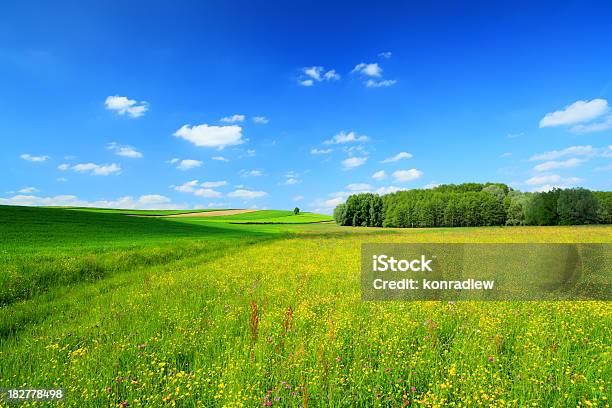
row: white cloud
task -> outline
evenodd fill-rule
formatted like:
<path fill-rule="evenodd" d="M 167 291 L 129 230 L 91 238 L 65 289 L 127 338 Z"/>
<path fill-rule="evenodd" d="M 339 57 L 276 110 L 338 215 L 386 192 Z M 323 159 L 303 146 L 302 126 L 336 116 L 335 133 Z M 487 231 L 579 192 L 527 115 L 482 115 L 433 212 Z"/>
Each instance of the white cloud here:
<path fill-rule="evenodd" d="M 87 172 L 93 175 L 107 176 L 113 174 L 119 175 L 121 171 L 121 167 L 114 163 L 101 165 L 89 162 L 90 163 L 83 163 L 77 164 L 71 167 L 72 170 L 78 172 L 87 173 Z"/>
<path fill-rule="evenodd" d="M 331 214 L 336 206 L 343 203 L 345 201 L 345 197 L 333 197 L 335 198 L 317 199 L 309 205 L 313 208 L 313 212 L 325 214 Z"/>
<path fill-rule="evenodd" d="M 375 172 L 372 176 L 373 179 L 378 180 L 382 180 L 386 178 L 387 176 L 384 170 L 380 170 L 380 171 Z"/>
<path fill-rule="evenodd" d="M 383 80 L 377 81 L 370 79 L 369 80 L 365 82 L 366 86 L 370 88 L 375 88 L 388 87 L 392 86 L 397 83 L 397 80 Z"/>
<path fill-rule="evenodd" d="M 367 64 L 365 63 L 361 63 L 356 65 L 354 69 L 350 72 L 355 73 L 359 73 L 366 76 L 375 77 L 382 77 L 382 68 L 376 63 L 371 63 Z"/>
<path fill-rule="evenodd" d="M 314 148 L 312 149 L 311 149 L 310 153 L 314 155 L 327 154 L 331 153 L 334 150 L 332 149 L 320 149 Z"/>
<path fill-rule="evenodd" d="M 293 199 L 293 201 L 300 201 L 304 200 L 304 196 L 300 195 L 296 196 L 294 196 Z"/>
<path fill-rule="evenodd" d="M 184 184 L 177 186 L 173 186 L 174 190 L 187 193 L 188 192 L 194 192 L 196 188 L 199 184 L 199 180 L 191 180 L 193 181 L 185 182 Z"/>
<path fill-rule="evenodd" d="M 525 135 L 525 133 L 523 132 L 519 132 L 517 133 L 511 133 L 507 134 L 507 138 L 512 139 L 521 137 Z"/>
<path fill-rule="evenodd" d="M 587 122 L 605 114 L 608 110 L 608 102 L 604 99 L 594 99 L 590 101 L 586 101 L 580 100 L 575 102 L 561 110 L 559 110 L 546 114 L 541 120 L 539 124 L 539 128 L 566 125 L 570 125 L 583 122 Z"/>
<path fill-rule="evenodd" d="M 290 177 L 291 178 L 287 178 L 283 184 L 286 185 L 292 185 L 299 184 L 300 182 L 300 180 L 296 178 Z"/>
<path fill-rule="evenodd" d="M 171 202 L 170 198 L 167 197 L 162 195 L 153 194 L 149 195 L 141 195 L 138 201 L 142 204 L 146 205 L 155 204 L 163 204 Z"/>
<path fill-rule="evenodd" d="M 240 171 L 239 174 L 242 177 L 258 177 L 263 175 L 262 171 L 258 170 L 246 170 L 244 169 Z"/>
<path fill-rule="evenodd" d="M 441 185 L 438 183 L 433 182 L 431 183 L 426 184 L 423 188 L 426 189 L 432 189 L 437 187 Z"/>
<path fill-rule="evenodd" d="M 387 59 L 391 58 L 392 54 L 392 52 L 388 51 L 384 52 L 382 52 L 378 54 L 379 57 Z"/>
<path fill-rule="evenodd" d="M 172 135 L 182 138 L 198 146 L 209 147 L 215 147 L 221 149 L 227 146 L 238 145 L 244 143 L 242 136 L 242 129 L 239 125 L 217 126 L 210 126 L 206 124 L 202 124 L 191 127 L 190 125 L 184 125 Z"/>
<path fill-rule="evenodd" d="M 234 115 L 228 117 L 224 117 L 219 120 L 222 122 L 231 123 L 242 122 L 246 119 L 245 115 L 238 114 L 234 114 Z"/>
<path fill-rule="evenodd" d="M 423 175 L 423 172 L 419 170 L 412 168 L 414 169 L 404 170 L 398 170 L 393 173 L 393 175 L 394 179 L 398 182 L 407 182 L 415 180 L 419 178 Z"/>
<path fill-rule="evenodd" d="M 340 144 L 358 142 L 366 142 L 370 140 L 368 136 L 362 135 L 357 135 L 353 131 L 346 133 L 342 131 L 337 134 L 330 139 L 323 142 L 323 144 Z"/>
<path fill-rule="evenodd" d="M 314 66 L 310 67 L 305 67 L 301 70 L 305 75 L 317 81 L 321 81 L 322 80 L 321 76 L 322 70 L 323 72 L 323 67 L 319 66 Z"/>
<path fill-rule="evenodd" d="M 333 69 L 325 71 L 324 67 L 320 66 L 313 66 L 311 67 L 306 67 L 302 68 L 303 76 L 297 81 L 300 85 L 308 87 L 314 85 L 314 82 L 331 81 L 335 81 L 340 79 L 340 75 Z"/>
<path fill-rule="evenodd" d="M 348 184 L 345 188 L 351 191 L 368 191 L 372 189 L 372 185 L 365 183 L 351 183 L 353 184 Z"/>
<path fill-rule="evenodd" d="M 61 182 L 66 182 L 67 180 L 66 178 L 62 177 L 58 178 L 57 177 L 56 181 Z"/>
<path fill-rule="evenodd" d="M 262 116 L 256 116 L 252 119 L 254 123 L 259 124 L 267 124 L 269 121 L 266 117 Z"/>
<path fill-rule="evenodd" d="M 550 191 L 555 188 L 567 188 L 574 187 L 582 180 L 576 177 L 571 177 L 567 178 L 560 178 L 557 182 L 549 183 L 536 187 L 531 191 L 540 192 L 545 192 Z"/>
<path fill-rule="evenodd" d="M 551 174 L 549 175 L 535 176 L 525 181 L 526 184 L 531 185 L 540 185 L 559 182 L 561 180 L 561 176 L 560 176 L 556 174 Z"/>
<path fill-rule="evenodd" d="M 253 149 L 247 149 L 246 152 L 247 157 L 254 157 L 256 155 L 256 151 Z"/>
<path fill-rule="evenodd" d="M 50 156 L 45 155 L 41 156 L 37 156 L 25 153 L 20 156 L 21 159 L 32 162 L 43 162 L 51 158 L 50 157 Z"/>
<path fill-rule="evenodd" d="M 13 205 L 38 206 L 63 206 L 86 207 L 109 208 L 134 209 L 185 209 L 189 207 L 184 204 L 173 204 L 169 198 L 161 195 L 152 194 L 150 195 L 143 195 L 135 199 L 130 196 L 125 196 L 115 200 L 105 200 L 89 201 L 80 199 L 76 196 L 72 195 L 61 195 L 49 197 L 43 197 L 31 195 L 18 195 L 8 198 L 0 198 L 0 204 Z"/>
<path fill-rule="evenodd" d="M 413 157 L 414 156 L 410 153 L 406 152 L 401 152 L 393 156 L 385 159 L 380 162 L 383 163 L 387 163 L 396 162 L 403 159 L 409 159 Z"/>
<path fill-rule="evenodd" d="M 225 162 L 229 162 L 229 159 L 226 158 L 222 156 L 216 156 L 212 157 L 212 160 Z"/>
<path fill-rule="evenodd" d="M 606 117 L 603 121 L 594 123 L 586 124 L 579 124 L 574 126 L 570 128 L 570 132 L 581 134 L 597 132 L 606 130 L 612 128 L 612 115 Z"/>
<path fill-rule="evenodd" d="M 120 115 L 127 115 L 133 118 L 137 118 L 143 116 L 148 109 L 148 104 L 145 100 L 138 103 L 136 100 L 128 99 L 127 97 L 115 95 L 116 96 L 108 96 L 105 101 L 106 109 L 114 111 Z"/>
<path fill-rule="evenodd" d="M 394 186 L 389 186 L 385 187 L 381 187 L 378 189 L 376 191 L 377 194 L 381 195 L 393 193 L 401 190 L 401 188 Z"/>
<path fill-rule="evenodd" d="M 213 189 L 209 188 L 202 188 L 194 191 L 194 195 L 207 198 L 216 198 L 223 197 L 221 193 Z"/>
<path fill-rule="evenodd" d="M 193 159 L 184 159 L 179 162 L 177 169 L 184 171 L 191 169 L 200 167 L 202 165 L 202 161 Z"/>
<path fill-rule="evenodd" d="M 227 181 L 208 181 L 206 182 L 202 182 L 201 185 L 202 187 L 209 188 L 220 187 L 225 186 L 228 184 Z"/>
<path fill-rule="evenodd" d="M 585 161 L 582 159 L 573 158 L 563 161 L 548 161 L 534 166 L 534 170 L 539 172 L 548 171 L 556 169 L 560 169 L 571 168 L 575 167 L 583 163 Z"/>
<path fill-rule="evenodd" d="M 18 191 L 19 193 L 28 194 L 35 193 L 39 191 L 37 188 L 33 187 L 26 187 L 24 188 L 23 188 Z"/>
<path fill-rule="evenodd" d="M 267 196 L 267 193 L 263 191 L 254 191 L 243 189 L 238 189 L 234 191 L 233 191 L 228 194 L 228 197 L 237 198 L 245 200 L 260 198 Z"/>
<path fill-rule="evenodd" d="M 342 166 L 343 166 L 345 170 L 352 169 L 358 167 L 362 165 L 367 161 L 367 157 L 351 157 L 342 161 Z"/>
<path fill-rule="evenodd" d="M 172 159 L 168 161 L 168 163 L 173 164 L 174 164 L 180 161 L 180 159 L 178 158 L 172 158 Z"/>
<path fill-rule="evenodd" d="M 61 171 L 65 171 L 69 169 L 70 165 L 66 163 L 64 163 L 59 165 L 58 164 L 57 169 Z"/>
<path fill-rule="evenodd" d="M 218 187 L 227 185 L 227 181 L 203 182 L 201 183 L 197 180 L 192 180 L 181 185 L 175 186 L 171 186 L 174 190 L 185 193 L 192 193 L 197 196 L 201 197 L 210 198 L 215 198 L 222 197 L 221 193 L 212 189 L 214 187 Z"/>
<path fill-rule="evenodd" d="M 109 150 L 114 151 L 117 155 L 125 157 L 134 158 L 142 158 L 143 154 L 138 151 L 133 147 L 128 145 L 120 145 L 114 142 L 110 142 L 107 146 Z"/>
<path fill-rule="evenodd" d="M 341 78 L 339 74 L 334 70 L 329 70 L 331 71 L 327 71 L 324 75 L 324 79 L 327 80 L 338 80 Z"/>
<path fill-rule="evenodd" d="M 510 152 L 506 152 L 502 154 L 501 153 L 500 158 L 507 158 L 512 156 L 512 153 Z"/>
<path fill-rule="evenodd" d="M 571 146 L 567 148 L 560 150 L 554 150 L 534 155 L 528 160 L 532 161 L 537 161 L 552 160 L 567 156 L 591 156 L 597 154 L 598 150 L 589 145 L 583 146 Z"/>

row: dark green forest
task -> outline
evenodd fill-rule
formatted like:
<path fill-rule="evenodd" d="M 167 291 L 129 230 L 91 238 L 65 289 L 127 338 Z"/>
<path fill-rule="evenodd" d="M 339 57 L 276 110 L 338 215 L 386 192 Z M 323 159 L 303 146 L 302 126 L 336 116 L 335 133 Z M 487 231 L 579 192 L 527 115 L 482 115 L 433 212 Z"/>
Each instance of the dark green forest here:
<path fill-rule="evenodd" d="M 334 211 L 334 218 L 338 224 L 346 226 L 399 227 L 409 228 L 422 227 L 462 227 L 515 225 L 559 225 L 612 224 L 612 192 L 595 192 L 582 188 L 556 189 L 546 192 L 523 192 L 512 189 L 501 183 L 466 183 L 458 185 L 449 184 L 430 189 L 416 189 L 401 191 L 381 196 L 371 193 L 362 193 L 349 196 L 345 203 L 337 206 Z"/>

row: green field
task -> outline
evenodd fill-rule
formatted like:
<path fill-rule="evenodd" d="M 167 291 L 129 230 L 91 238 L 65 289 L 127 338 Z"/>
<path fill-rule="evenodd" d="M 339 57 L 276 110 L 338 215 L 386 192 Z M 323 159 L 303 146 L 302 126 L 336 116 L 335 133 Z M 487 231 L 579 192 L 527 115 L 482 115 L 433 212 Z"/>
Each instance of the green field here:
<path fill-rule="evenodd" d="M 612 242 L 612 226 L 387 229 L 343 227 L 327 222 L 329 217 L 306 213 L 296 216 L 287 211 L 262 211 L 221 217 L 132 217 L 122 212 L 0 206 L 0 387 L 64 388 L 66 406 L 84 407 L 107 406 L 381 406 L 608 406 L 612 383 L 612 310 L 608 302 L 363 302 L 360 298 L 360 244 L 382 242 Z"/>

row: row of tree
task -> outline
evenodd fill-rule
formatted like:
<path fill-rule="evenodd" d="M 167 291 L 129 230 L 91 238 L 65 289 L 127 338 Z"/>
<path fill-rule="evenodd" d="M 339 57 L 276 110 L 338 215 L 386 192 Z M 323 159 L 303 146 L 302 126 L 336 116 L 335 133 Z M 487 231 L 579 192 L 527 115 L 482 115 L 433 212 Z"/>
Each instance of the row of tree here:
<path fill-rule="evenodd" d="M 397 227 L 449 227 L 472 226 L 529 225 L 553 225 L 612 224 L 612 192 L 593 192 L 584 188 L 556 189 L 546 192 L 528 193 L 511 189 L 506 184 L 492 183 L 467 183 L 458 185 L 442 185 L 432 189 L 416 189 L 397 192 L 381 196 L 370 193 L 355 194 L 348 197 L 345 203 L 337 206 L 334 211 L 334 218 L 338 224 L 349 226 Z"/>

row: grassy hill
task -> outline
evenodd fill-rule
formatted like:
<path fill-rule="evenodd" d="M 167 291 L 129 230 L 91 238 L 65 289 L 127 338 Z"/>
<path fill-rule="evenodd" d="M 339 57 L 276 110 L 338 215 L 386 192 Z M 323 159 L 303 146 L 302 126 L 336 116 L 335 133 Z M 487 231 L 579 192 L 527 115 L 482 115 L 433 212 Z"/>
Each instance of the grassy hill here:
<path fill-rule="evenodd" d="M 57 387 L 66 390 L 65 406 L 86 407 L 113 406 L 261 406 L 273 401 L 275 406 L 365 406 L 440 405 L 605 406 L 610 375 L 612 313 L 607 302 L 363 302 L 360 293 L 360 250 L 362 243 L 471 242 L 612 242 L 612 226 L 553 227 L 463 228 L 403 230 L 341 227 L 327 223 L 244 224 L 274 220 L 326 220 L 325 216 L 264 211 L 214 218 L 165 218 L 133 217 L 106 211 L 0 206 L 0 387 Z"/>

